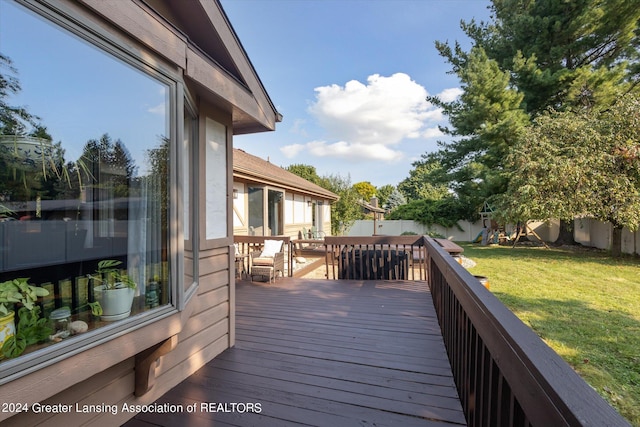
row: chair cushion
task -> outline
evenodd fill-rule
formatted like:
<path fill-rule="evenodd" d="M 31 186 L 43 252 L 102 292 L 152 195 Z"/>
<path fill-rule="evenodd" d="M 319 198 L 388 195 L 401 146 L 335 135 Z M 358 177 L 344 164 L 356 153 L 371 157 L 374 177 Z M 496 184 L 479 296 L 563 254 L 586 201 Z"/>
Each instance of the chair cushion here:
<path fill-rule="evenodd" d="M 274 262 L 274 258 L 272 257 L 264 257 L 260 256 L 262 257 L 253 258 L 252 262 L 254 266 L 273 266 Z"/>
<path fill-rule="evenodd" d="M 262 252 L 259 258 L 268 257 L 274 257 L 276 253 L 280 252 L 282 247 L 283 241 L 279 240 L 265 240 L 264 247 Z"/>

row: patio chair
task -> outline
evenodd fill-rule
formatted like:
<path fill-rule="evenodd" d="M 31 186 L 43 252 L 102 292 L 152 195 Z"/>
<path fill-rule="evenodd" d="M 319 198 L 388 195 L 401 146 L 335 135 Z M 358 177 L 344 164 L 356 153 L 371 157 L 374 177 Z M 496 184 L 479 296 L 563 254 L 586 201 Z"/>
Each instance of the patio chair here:
<path fill-rule="evenodd" d="M 326 237 L 326 233 L 322 231 L 318 231 L 316 227 L 314 226 L 313 226 L 310 231 L 311 237 L 313 239 L 320 240 L 325 238 Z"/>
<path fill-rule="evenodd" d="M 311 230 L 307 230 L 304 226 L 303 228 L 302 226 L 301 239 L 308 240 L 306 239 L 311 239 Z"/>
<path fill-rule="evenodd" d="M 251 280 L 253 281 L 254 276 L 260 276 L 267 277 L 269 282 L 274 281 L 277 274 L 279 271 L 284 276 L 284 260 L 283 241 L 279 240 L 265 240 L 264 246 L 262 251 L 253 251 L 250 255 L 250 270 Z"/>

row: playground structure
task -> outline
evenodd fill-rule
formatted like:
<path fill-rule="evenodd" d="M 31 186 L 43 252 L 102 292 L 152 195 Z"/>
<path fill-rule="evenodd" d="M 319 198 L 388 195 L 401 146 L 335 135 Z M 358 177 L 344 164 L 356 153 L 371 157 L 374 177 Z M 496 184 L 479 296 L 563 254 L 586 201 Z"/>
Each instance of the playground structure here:
<path fill-rule="evenodd" d="M 512 247 L 516 247 L 517 243 L 524 239 L 541 243 L 548 248 L 547 244 L 544 241 L 528 223 L 528 221 L 516 224 L 514 230 L 510 232 L 506 232 L 506 227 L 497 223 L 493 218 L 494 210 L 486 200 L 480 213 L 481 221 L 483 225 L 483 229 L 481 230 L 473 241 L 473 243 L 481 243 L 482 245 L 497 244 L 509 244 L 513 242 Z"/>

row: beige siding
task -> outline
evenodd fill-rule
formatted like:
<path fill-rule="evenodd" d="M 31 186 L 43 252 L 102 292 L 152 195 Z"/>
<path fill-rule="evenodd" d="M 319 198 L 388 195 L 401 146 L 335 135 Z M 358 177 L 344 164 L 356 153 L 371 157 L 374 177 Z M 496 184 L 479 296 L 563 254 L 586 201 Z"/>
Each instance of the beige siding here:
<path fill-rule="evenodd" d="M 31 411 L 13 416 L 0 412 L 2 426 L 29 426 L 33 425 L 62 426 L 88 425 L 105 426 L 119 425 L 135 414 L 121 412 L 122 404 L 147 404 L 154 401 L 234 343 L 234 322 L 235 288 L 230 252 L 232 248 L 230 236 L 200 245 L 197 279 L 193 270 L 193 251 L 185 251 L 185 270 L 180 278 L 184 283 L 175 284 L 179 292 L 188 289 L 196 280 L 198 288 L 181 312 L 176 311 L 130 331 L 120 333 L 103 342 L 0 386 L 0 395 L 3 402 L 94 405 L 118 405 L 118 414 L 78 413 L 74 410 L 68 414 L 36 414 Z M 142 2 L 117 0 L 84 0 L 76 1 L 51 0 L 60 10 L 115 41 L 142 60 L 153 64 L 179 79 L 183 74 L 200 84 L 193 87 L 203 99 L 214 99 L 214 104 L 199 108 L 200 115 L 216 108 L 230 130 L 232 121 L 243 120 L 246 128 L 252 125 L 261 130 L 273 128 L 276 115 L 257 77 L 214 2 L 202 2 L 204 9 L 221 31 L 221 37 L 233 46 L 227 46 L 244 76 L 249 90 L 189 45 L 189 41 L 149 11 Z M 177 337 L 177 346 L 152 364 L 156 382 L 149 392 L 140 397 L 135 397 L 135 355 L 172 337 Z M 232 167 L 228 164 L 228 180 L 232 181 Z M 202 236 L 192 236 L 195 245 Z M 230 217 L 233 209 L 230 203 L 227 210 Z M 232 144 L 229 138 L 228 146 L 229 158 Z M 236 230 L 229 224 L 228 233 Z M 201 218 L 191 218 L 197 224 Z"/>
<path fill-rule="evenodd" d="M 312 226 L 312 207 L 308 207 L 308 202 L 315 202 L 317 199 L 304 194 L 289 191 L 285 193 L 284 216 L 284 235 L 298 240 L 302 228 L 309 230 Z M 248 227 L 235 218 L 248 218 L 248 202 L 244 193 L 245 183 L 234 182 L 233 187 L 239 190 L 238 199 L 233 200 L 234 220 L 233 235 L 248 235 Z M 326 235 L 330 235 L 331 227 L 331 210 L 330 201 L 324 199 L 323 210 L 323 229 Z"/>

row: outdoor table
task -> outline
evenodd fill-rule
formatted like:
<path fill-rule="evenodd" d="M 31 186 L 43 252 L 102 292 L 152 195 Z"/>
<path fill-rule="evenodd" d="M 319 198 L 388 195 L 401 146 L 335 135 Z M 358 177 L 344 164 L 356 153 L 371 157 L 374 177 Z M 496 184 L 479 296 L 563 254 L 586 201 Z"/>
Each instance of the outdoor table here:
<path fill-rule="evenodd" d="M 242 279 L 243 277 L 247 275 L 246 261 L 249 257 L 249 255 L 247 254 L 236 254 L 235 256 L 236 272 L 236 278 Z"/>

